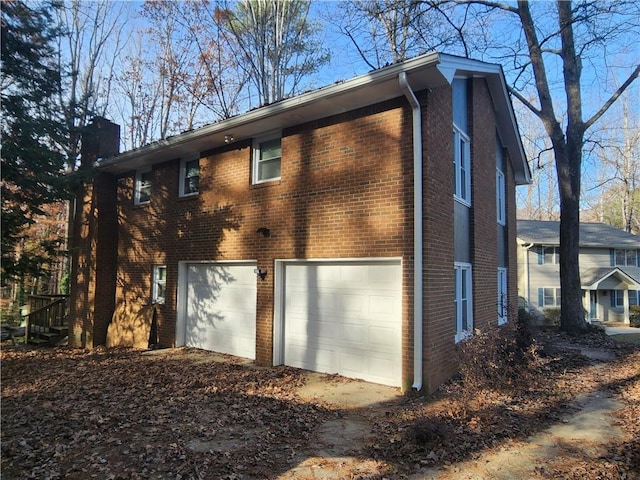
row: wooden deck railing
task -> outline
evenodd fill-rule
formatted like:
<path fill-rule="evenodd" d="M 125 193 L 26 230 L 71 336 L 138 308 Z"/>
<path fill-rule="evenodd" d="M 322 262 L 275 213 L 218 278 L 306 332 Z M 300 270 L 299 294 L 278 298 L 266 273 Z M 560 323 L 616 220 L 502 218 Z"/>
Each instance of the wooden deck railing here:
<path fill-rule="evenodd" d="M 66 324 L 66 320 L 68 312 L 68 295 L 29 295 L 28 300 L 29 312 L 25 317 L 26 322 L 25 329 L 26 342 L 33 338 L 37 338 L 39 334 L 49 332 L 52 327 L 61 327 Z"/>

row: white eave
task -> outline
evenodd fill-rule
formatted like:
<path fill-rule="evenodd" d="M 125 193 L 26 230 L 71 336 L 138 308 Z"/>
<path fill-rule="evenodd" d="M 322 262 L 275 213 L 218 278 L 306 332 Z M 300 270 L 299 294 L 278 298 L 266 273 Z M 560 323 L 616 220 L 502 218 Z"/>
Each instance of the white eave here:
<path fill-rule="evenodd" d="M 499 131 L 509 153 L 514 169 L 517 184 L 530 183 L 530 174 L 501 66 L 439 53 L 430 53 L 359 76 L 347 81 L 335 84 L 290 98 L 187 132 L 99 161 L 96 165 L 102 170 L 118 175 L 147 166 L 217 148 L 225 145 L 225 135 L 233 135 L 234 143 L 256 137 L 268 132 L 284 129 L 322 118 L 350 111 L 402 96 L 397 80 L 400 72 L 405 72 L 414 91 L 440 87 L 451 83 L 455 75 L 481 75 L 487 79 L 495 107 Z"/>

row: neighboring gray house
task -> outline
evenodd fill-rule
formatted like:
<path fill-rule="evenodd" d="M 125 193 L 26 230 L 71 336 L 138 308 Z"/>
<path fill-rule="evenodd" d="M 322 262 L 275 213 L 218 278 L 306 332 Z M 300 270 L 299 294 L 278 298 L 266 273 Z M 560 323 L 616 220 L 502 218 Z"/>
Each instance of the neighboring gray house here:
<path fill-rule="evenodd" d="M 583 294 L 583 304 L 589 321 L 629 323 L 629 307 L 640 304 L 640 237 L 602 223 L 581 223 L 580 228 L 580 249 L 579 254 L 580 272 Z M 517 220 L 518 263 L 518 296 L 525 301 L 527 305 L 541 312 L 547 308 L 559 308 L 561 295 L 559 271 L 559 221 Z"/>

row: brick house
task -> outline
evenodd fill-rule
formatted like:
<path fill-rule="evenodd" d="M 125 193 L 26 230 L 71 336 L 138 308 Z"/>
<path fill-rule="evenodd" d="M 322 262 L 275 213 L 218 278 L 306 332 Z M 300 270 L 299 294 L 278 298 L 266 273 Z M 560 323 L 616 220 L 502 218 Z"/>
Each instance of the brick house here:
<path fill-rule="evenodd" d="M 476 329 L 493 328 L 509 320 L 506 305 L 517 305 L 515 186 L 529 182 L 530 177 L 501 66 L 433 52 L 130 151 L 112 154 L 119 127 L 101 118 L 88 127 L 84 168 L 96 168 L 95 179 L 80 192 L 76 211 L 70 339 L 72 345 L 88 347 L 105 343 L 107 327 L 115 308 L 124 304 L 134 310 L 152 302 L 156 305 L 157 343 L 164 347 L 191 346 L 251 358 L 260 366 L 287 365 L 431 392 L 456 371 L 455 345 Z"/>

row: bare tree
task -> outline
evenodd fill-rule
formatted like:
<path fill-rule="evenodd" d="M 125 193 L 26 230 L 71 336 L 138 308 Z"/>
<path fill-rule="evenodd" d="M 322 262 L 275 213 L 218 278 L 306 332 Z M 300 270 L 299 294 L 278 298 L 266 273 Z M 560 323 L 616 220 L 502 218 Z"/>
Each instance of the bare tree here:
<path fill-rule="evenodd" d="M 234 40 L 230 47 L 234 49 L 240 65 L 248 75 L 256 90 L 259 104 L 268 104 L 298 92 L 306 79 L 328 61 L 329 55 L 317 37 L 318 27 L 310 22 L 308 18 L 310 2 L 303 0 L 241 0 L 232 9 L 227 2 L 220 15 L 226 15 L 226 25 Z"/>
<path fill-rule="evenodd" d="M 67 158 L 67 168 L 71 171 L 75 170 L 79 155 L 81 128 L 86 125 L 91 117 L 98 115 L 104 116 L 108 108 L 115 71 L 114 66 L 124 42 L 124 29 L 126 12 L 122 4 L 105 0 L 86 2 L 79 0 L 69 0 L 56 3 L 55 16 L 59 33 L 57 38 L 56 53 L 59 67 L 62 74 L 57 93 L 59 108 L 63 115 L 67 132 L 61 146 Z"/>

